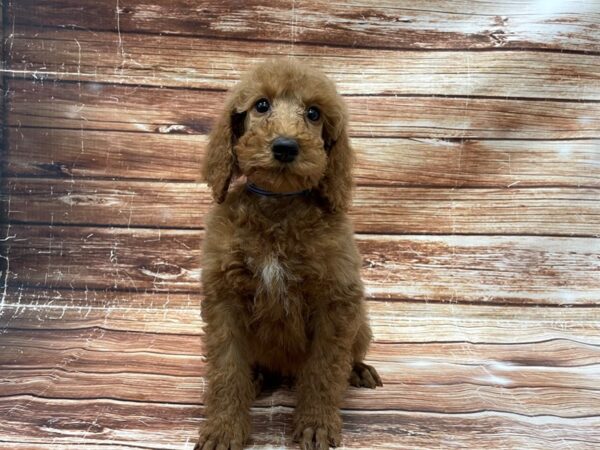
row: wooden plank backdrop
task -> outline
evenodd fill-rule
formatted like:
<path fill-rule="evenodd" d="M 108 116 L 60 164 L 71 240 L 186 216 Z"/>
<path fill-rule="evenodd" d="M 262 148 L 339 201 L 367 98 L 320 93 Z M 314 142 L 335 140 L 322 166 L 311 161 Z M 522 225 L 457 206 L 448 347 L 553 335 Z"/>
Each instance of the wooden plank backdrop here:
<path fill-rule="evenodd" d="M 209 132 L 227 90 L 250 65 L 277 54 L 309 59 L 334 79 L 350 108 L 352 142 L 358 154 L 353 220 L 361 253 L 374 341 L 367 359 L 378 367 L 386 386 L 375 391 L 349 389 L 343 405 L 344 448 L 361 449 L 595 449 L 600 447 L 600 8 L 599 1 L 441 1 L 201 0 L 6 0 L 2 6 L 2 167 L 0 241 L 0 447 L 9 449 L 191 449 L 202 420 L 205 364 L 200 315 L 203 220 L 212 200 L 199 175 Z M 290 438 L 294 393 L 284 388 L 263 394 L 253 405 L 252 449 L 295 448 Z"/>

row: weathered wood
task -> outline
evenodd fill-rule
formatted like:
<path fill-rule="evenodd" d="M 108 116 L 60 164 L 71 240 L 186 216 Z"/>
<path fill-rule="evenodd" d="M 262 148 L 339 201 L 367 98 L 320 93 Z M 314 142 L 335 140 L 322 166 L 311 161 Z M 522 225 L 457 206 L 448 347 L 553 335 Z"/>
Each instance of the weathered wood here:
<path fill-rule="evenodd" d="M 572 99 L 600 99 L 600 55 L 585 55 L 528 51 L 468 52 L 434 52 L 322 47 L 295 45 L 293 54 L 300 58 L 307 58 L 315 67 L 319 67 L 335 80 L 343 94 L 379 94 L 526 97 Z M 238 80 L 241 73 L 265 58 L 290 55 L 289 47 L 274 43 L 260 44 L 244 41 L 233 43 L 229 40 L 205 39 L 174 36 L 103 32 L 91 33 L 87 31 L 75 30 L 17 27 L 11 35 L 10 69 L 6 74 L 13 77 L 53 80 L 90 81 L 215 89 L 228 89 Z M 114 50 L 120 45 L 124 48 L 123 54 Z"/>
<path fill-rule="evenodd" d="M 10 232 L 13 237 L 9 245 L 11 270 L 8 277 L 8 283 L 24 283 L 52 287 L 60 286 L 100 288 L 119 288 L 135 290 L 182 291 L 193 291 L 198 288 L 200 276 L 200 246 L 201 232 L 190 230 L 159 230 L 114 228 L 35 226 L 11 226 Z"/>
<path fill-rule="evenodd" d="M 137 226 L 163 226 L 185 228 L 197 228 L 203 225 L 203 219 L 213 203 L 209 188 L 205 184 L 195 183 L 140 182 L 132 181 L 124 182 L 57 179 L 19 179 L 7 180 L 6 189 L 11 201 L 11 210 L 7 215 L 8 220 L 16 220 L 26 222 L 41 222 L 59 224 L 69 223 Z"/>
<path fill-rule="evenodd" d="M 350 129 L 352 136 L 371 137 L 419 137 L 515 139 L 526 138 L 562 139 L 567 138 L 600 138 L 600 102 L 594 103 L 506 99 L 374 96 L 356 96 L 347 98 L 351 119 Z M 95 83 L 35 82 L 27 80 L 12 80 L 9 84 L 9 125 L 19 127 L 23 126 L 99 130 L 139 131 L 159 133 L 172 132 L 206 133 L 211 127 L 225 96 L 223 92 L 109 85 Z"/>
<path fill-rule="evenodd" d="M 358 236 L 359 248 L 363 256 L 364 266 L 363 277 L 368 280 L 367 289 L 370 296 L 387 296 L 391 298 L 422 299 L 442 298 L 450 301 L 470 298 L 479 301 L 501 301 L 518 303 L 597 304 L 599 296 L 598 253 L 600 242 L 596 239 L 576 239 L 552 237 L 450 236 L 371 236 Z"/>
<path fill-rule="evenodd" d="M 42 176 L 136 178 L 163 180 L 198 181 L 207 139 L 205 135 L 170 134 L 54 129 L 20 128 L 7 128 L 8 141 L 5 165 L 7 175 L 25 175 Z M 573 153 L 588 161 L 585 149 L 575 145 L 578 149 Z M 593 141 L 581 141 L 585 144 Z"/>
<path fill-rule="evenodd" d="M 421 233 L 536 234 L 598 236 L 600 231 L 600 191 L 596 189 L 543 188 L 532 189 L 518 188 L 498 190 L 486 189 L 455 189 L 393 187 L 387 188 L 363 186 L 356 189 L 353 207 L 350 212 L 356 231 L 363 233 Z M 204 218 L 212 206 L 212 198 L 209 188 L 203 184 L 138 181 L 127 181 L 13 178 L 8 180 L 6 189 L 10 199 L 10 210 L 7 215 L 9 221 L 62 224 L 157 226 L 196 228 L 204 226 Z"/>
<path fill-rule="evenodd" d="M 179 405 L 159 403 L 116 401 L 103 399 L 81 400 L 47 399 L 24 395 L 0 399 L 0 412 L 5 419 L 0 422 L 0 434 L 9 442 L 13 441 L 40 444 L 50 441 L 58 444 L 78 442 L 77 448 L 92 448 L 93 444 L 110 443 L 123 448 L 192 449 L 203 410 L 194 405 Z M 462 448 L 471 447 L 510 450 L 517 448 L 563 448 L 592 449 L 600 443 L 600 419 L 596 417 L 564 418 L 548 415 L 533 417 L 496 411 L 483 411 L 465 414 L 448 414 L 395 410 L 385 410 L 366 413 L 353 410 L 343 410 L 343 444 L 350 448 L 382 448 L 405 449 L 426 448 L 433 443 L 444 443 L 444 448 Z M 252 411 L 253 426 L 252 445 L 295 448 L 291 439 L 292 409 L 282 406 L 270 408 L 254 407 Z M 123 421 L 124 417 L 136 419 Z"/>
<path fill-rule="evenodd" d="M 600 241 L 586 238 L 475 236 L 399 236 L 359 235 L 357 241 L 364 261 L 362 274 L 369 296 L 395 299 L 556 304 L 596 304 L 600 290 L 597 254 Z M 9 249 L 12 269 L 8 281 L 12 286 L 26 285 L 50 288 L 117 288 L 141 291 L 148 290 L 176 292 L 195 292 L 199 287 L 201 231 L 18 225 L 12 225 Z"/>
<path fill-rule="evenodd" d="M 430 413 L 439 418 L 478 415 L 483 411 L 493 414 L 528 417 L 546 414 L 556 418 L 590 416 L 596 415 L 598 402 L 593 375 L 596 366 L 581 366 L 581 361 L 574 367 L 546 367 L 553 361 L 553 350 L 566 347 L 569 360 L 582 351 L 596 362 L 600 356 L 599 348 L 567 340 L 570 334 L 582 340 L 582 330 L 591 330 L 587 337 L 599 345 L 594 329 L 600 322 L 589 314 L 590 308 L 559 309 L 555 308 L 483 307 L 468 305 L 449 305 L 394 303 L 393 308 L 406 324 L 398 323 L 384 302 L 371 302 L 372 316 L 375 323 L 382 323 L 381 315 L 395 323 L 392 328 L 401 338 L 429 340 L 430 344 L 415 343 L 403 346 L 407 354 L 388 343 L 374 345 L 370 357 L 386 380 L 386 387 L 378 392 L 350 389 L 343 404 L 347 414 L 361 410 L 364 415 L 377 404 L 377 409 L 368 413 L 370 419 L 382 409 L 411 412 L 413 417 Z M 90 396 L 116 399 L 110 401 L 112 405 L 127 404 L 123 400 L 163 402 L 169 407 L 201 402 L 203 365 L 199 336 L 128 334 L 97 328 L 66 331 L 8 331 L 2 341 L 8 351 L 0 352 L 0 364 L 7 370 L 6 379 L 15 381 L 6 385 L 5 394 L 25 402 L 31 412 L 32 401 L 56 404 Z M 253 415 L 291 408 L 295 402 L 289 391 L 279 390 L 263 396 L 255 403 Z M 173 308 L 190 307 L 190 300 L 180 296 Z M 479 333 L 495 345 L 473 344 Z M 262 436 L 272 435 L 274 430 L 255 427 L 255 434 Z M 81 300 L 100 305 L 103 299 L 90 295 Z M 520 341 L 526 342 L 532 335 L 541 338 L 540 343 L 514 344 Z M 455 332 L 447 333 L 450 328 L 457 330 L 465 340 L 457 346 Z M 134 295 L 121 301 L 146 303 Z M 163 296 L 159 309 L 169 304 L 170 296 Z M 418 321 L 431 324 L 419 334 Z M 449 347 L 440 347 L 439 341 L 449 340 Z M 499 347 L 504 353 L 506 361 L 495 352 Z M 34 291 L 20 293 L 21 301 Z M 506 339 L 513 344 L 503 347 L 501 342 Z M 95 400 L 89 407 L 108 400 Z M 61 296 L 55 299 L 59 303 L 65 299 Z M 127 314 L 136 315 L 133 307 Z M 47 306 L 38 304 L 43 311 Z"/>
<path fill-rule="evenodd" d="M 395 188 L 362 187 L 356 190 L 350 215 L 357 231 L 387 233 L 433 233 L 516 234 L 544 235 L 542 234 L 600 236 L 600 191 L 593 189 L 563 189 L 555 188 L 491 190 L 487 189 L 459 189 L 455 190 L 420 188 Z"/>
<path fill-rule="evenodd" d="M 383 185 L 421 185 L 447 187 L 524 187 L 535 186 L 596 187 L 600 185 L 600 151 L 600 140 L 562 141 L 479 141 L 467 140 L 451 141 L 440 139 L 383 139 L 353 138 L 352 143 L 356 150 L 358 158 L 355 176 L 356 184 Z"/>
<path fill-rule="evenodd" d="M 383 389 L 372 392 L 358 392 L 351 390 L 341 407 L 366 411 L 386 409 L 396 409 L 442 413 L 471 413 L 483 410 L 493 410 L 530 416 L 545 414 L 563 417 L 593 416 L 599 413 L 600 395 L 591 380 L 594 368 L 577 370 L 547 370 L 536 368 L 529 370 L 511 367 L 498 370 L 494 365 L 475 368 L 424 363 L 423 369 L 414 369 L 408 364 L 387 364 L 380 362 L 376 365 L 386 383 Z M 200 375 L 202 371 L 190 376 L 179 375 L 172 376 L 143 373 L 98 373 L 67 369 L 59 364 L 54 367 L 24 370 L 20 369 L 0 370 L 8 385 L 4 390 L 8 396 L 24 393 L 56 398 L 83 398 L 96 397 L 138 401 L 155 401 L 169 403 L 201 403 L 205 381 Z M 256 403 L 262 407 L 285 405 L 293 408 L 295 401 L 290 393 L 279 392 L 275 395 Z M 389 370 L 398 370 L 396 379 L 389 380 Z M 583 381 L 588 387 L 569 386 Z M 510 390 L 510 396 L 505 393 L 506 385 Z M 112 366 L 114 371 L 121 372 L 120 368 Z"/>
<path fill-rule="evenodd" d="M 170 292 L 163 293 L 140 291 L 129 292 L 87 289 L 83 290 L 59 289 L 43 290 L 22 288 L 8 288 L 4 306 L 0 314 L 0 331 L 15 328 L 43 330 L 50 329 L 76 329 L 117 330 L 138 333 L 137 341 L 144 340 L 144 333 L 166 334 L 176 336 L 178 334 L 188 336 L 192 341 L 202 333 L 202 323 L 200 315 L 201 294 L 197 292 L 186 293 Z M 39 334 L 36 339 L 43 340 L 43 334 Z M 118 345 L 125 345 L 122 341 Z"/>
<path fill-rule="evenodd" d="M 302 42 L 348 46 L 397 48 L 488 49 L 501 48 L 536 48 L 598 51 L 600 39 L 600 7 L 595 0 L 561 3 L 520 2 L 518 6 L 509 1 L 459 1 L 453 2 L 435 1 L 419 6 L 409 0 L 386 0 L 374 4 L 353 0 L 338 2 L 314 0 L 299 3 L 268 0 L 253 1 L 242 6 L 232 0 L 204 0 L 201 5 L 191 0 L 173 0 L 166 3 L 155 0 L 132 0 L 120 6 L 109 0 L 49 0 L 42 2 L 35 0 L 8 1 L 10 10 L 17 24 L 115 31 L 121 35 L 125 32 L 141 32 L 276 41 L 286 43 L 287 50 L 293 54 L 297 43 Z M 126 56 L 128 49 L 119 42 L 114 51 Z"/>
<path fill-rule="evenodd" d="M 344 446 L 351 448 L 495 448 L 594 449 L 600 446 L 600 397 L 597 380 L 600 366 L 600 242 L 600 172 L 600 5 L 597 1 L 554 2 L 431 2 L 425 7 L 414 2 L 384 0 L 373 6 L 353 0 L 340 2 L 206 1 L 104 0 L 12 0 L 8 6 L 8 69 L 7 138 L 3 155 L 4 208 L 10 221 L 0 226 L 0 422 L 0 446 L 17 449 L 191 449 L 201 418 L 205 367 L 199 281 L 203 217 L 211 204 L 206 187 L 197 181 L 208 134 L 228 88 L 248 65 L 271 54 L 309 56 L 336 80 L 349 102 L 353 140 L 358 153 L 356 205 L 352 212 L 358 235 L 374 340 L 368 358 L 384 377 L 385 387 L 376 391 L 349 389 L 344 404 Z M 285 389 L 265 394 L 253 406 L 254 447 L 291 448 L 293 393 Z M 471 236 L 421 234 L 467 233 Z"/>
<path fill-rule="evenodd" d="M 1 366 L 9 367 L 49 367 L 57 362 L 58 354 L 65 358 L 76 352 L 78 358 L 70 358 L 79 370 L 94 364 L 103 372 L 114 370 L 109 363 L 115 357 L 133 371 L 177 375 L 196 375 L 204 354 L 203 338 L 198 334 L 200 327 L 169 334 L 166 327 L 171 321 L 168 314 L 176 308 L 171 305 L 172 295 L 161 298 L 168 303 L 162 308 L 150 307 L 136 308 L 125 304 L 119 308 L 124 316 L 127 310 L 134 318 L 153 310 L 165 314 L 161 328 L 150 325 L 142 330 L 133 320 L 126 326 L 119 328 L 110 326 L 110 319 L 102 327 L 86 322 L 88 316 L 99 317 L 101 310 L 97 307 L 83 313 L 81 309 L 87 309 L 82 297 L 82 307 L 67 306 L 66 311 L 80 312 L 81 322 L 79 328 L 72 328 L 67 315 L 62 317 L 52 314 L 55 298 L 49 295 L 35 307 L 19 303 L 22 309 L 15 322 L 10 321 L 2 331 L 2 343 L 7 351 L 0 353 Z M 500 369 L 542 367 L 548 370 L 553 367 L 570 367 L 574 370 L 600 364 L 600 347 L 591 343 L 578 342 L 576 332 L 568 326 L 563 327 L 563 331 L 573 330 L 573 335 L 563 333 L 561 338 L 533 341 L 526 330 L 515 327 L 504 332 L 500 326 L 484 338 L 490 343 L 453 340 L 454 335 L 447 340 L 433 332 L 424 332 L 418 335 L 410 334 L 412 326 L 397 327 L 396 341 L 382 340 L 377 335 L 369 348 L 368 359 L 374 363 L 399 363 L 425 367 L 429 364 L 473 366 L 497 365 Z M 493 319 L 462 304 L 445 318 L 443 329 L 456 324 L 456 318 L 484 330 L 488 321 L 493 323 Z M 589 312 L 591 308 L 571 314 L 571 309 L 561 318 L 563 311 L 553 308 L 548 312 L 544 312 L 543 325 L 550 325 L 546 332 L 559 329 L 551 321 L 561 322 L 566 325 Z M 408 317 L 415 317 L 420 310 L 413 304 L 402 303 L 398 315 L 408 312 Z M 191 318 L 198 319 L 198 309 L 186 311 Z M 510 306 L 511 313 L 517 315 L 522 311 L 522 307 Z M 435 314 L 441 325 L 446 309 Z M 379 307 L 379 301 L 369 300 L 370 308 Z M 434 312 L 439 307 L 431 304 L 426 312 Z M 150 366 L 148 360 L 154 358 L 160 358 Z M 493 340 L 500 334 L 502 343 Z M 66 295 L 72 295 L 73 291 L 64 291 Z M 111 311 L 104 310 L 107 317 Z M 90 291 L 90 295 L 96 295 L 95 291 Z M 414 328 L 418 333 L 422 328 Z M 533 320 L 531 314 L 525 315 Z M 137 319 L 138 324 L 144 319 Z"/>
<path fill-rule="evenodd" d="M 600 314 L 594 306 L 571 308 L 536 308 L 517 305 L 486 305 L 431 303 L 416 301 L 393 302 L 383 300 L 369 299 L 368 306 L 375 342 L 387 345 L 399 343 L 422 343 L 466 342 L 476 344 L 532 344 L 562 340 L 593 346 L 597 353 L 600 342 L 598 331 L 600 324 Z M 21 299 L 9 298 L 6 305 L 4 328 L 8 329 L 54 330 L 87 330 L 94 335 L 103 334 L 104 330 L 145 332 L 162 334 L 176 332 L 187 337 L 201 349 L 202 324 L 199 306 L 183 308 L 170 305 L 172 293 L 157 297 L 167 304 L 161 308 L 144 306 L 138 307 L 130 306 L 128 300 L 137 294 L 133 293 L 104 294 L 109 298 L 118 299 L 119 303 L 104 307 L 90 307 L 85 299 L 85 291 L 71 294 L 77 296 L 78 304 L 62 304 L 56 293 L 37 300 L 37 305 L 28 304 L 30 297 L 26 291 Z M 398 359 L 398 353 L 393 352 L 388 354 L 374 353 L 373 358 L 386 361 Z M 549 357 L 538 359 L 539 365 L 550 366 L 551 362 L 545 362 Z M 103 294 L 92 290 L 87 295 L 102 298 Z M 163 318 L 162 322 L 156 319 L 160 313 Z"/>
<path fill-rule="evenodd" d="M 409 343 L 469 342 L 476 344 L 528 344 L 558 340 L 566 340 L 594 346 L 600 345 L 600 338 L 597 331 L 600 326 L 600 309 L 595 306 L 571 308 L 546 308 L 524 307 L 520 305 L 489 305 L 430 303 L 418 301 L 400 302 L 369 299 L 369 313 L 375 341 L 384 344 Z M 158 333 L 176 333 L 189 335 L 191 340 L 203 333 L 199 307 L 170 307 L 171 293 L 157 297 L 168 303 L 161 308 L 144 306 L 131 308 L 128 301 L 135 293 L 106 294 L 108 298 L 119 299 L 118 307 L 114 303 L 106 308 L 90 307 L 84 297 L 92 295 L 102 298 L 102 293 L 77 292 L 73 293 L 79 303 L 66 305 L 54 294 L 44 298 L 40 307 L 27 303 L 30 297 L 25 290 L 22 300 L 11 299 L 7 301 L 5 313 L 5 329 L 16 328 L 41 330 L 52 329 L 85 329 L 138 331 Z M 395 359 L 394 353 L 381 360 Z M 162 314 L 163 321 L 158 320 L 158 314 Z"/>
<path fill-rule="evenodd" d="M 526 187 L 536 186 L 600 187 L 600 172 L 596 169 L 600 164 L 599 140 L 557 141 L 453 141 L 433 139 L 415 139 L 353 138 L 352 142 L 358 157 L 355 173 L 356 184 L 381 185 L 421 185 L 447 187 Z M 107 177 L 186 181 L 198 181 L 207 142 L 206 135 L 164 134 L 57 129 L 9 128 L 6 161 L 7 176 L 84 177 Z"/>
<path fill-rule="evenodd" d="M 508 364 L 552 366 L 575 365 L 598 363 L 598 341 L 595 334 L 600 324 L 600 317 L 594 306 L 571 309 L 548 309 L 524 308 L 520 305 L 495 307 L 458 304 L 441 306 L 437 304 L 405 301 L 397 303 L 371 297 L 368 301 L 376 346 L 371 349 L 369 357 L 387 362 L 405 355 L 419 357 L 410 345 L 430 345 L 423 351 L 439 362 L 449 361 L 464 364 L 472 364 L 470 357 L 498 359 Z M 38 331 L 36 342 L 44 342 L 46 336 L 56 336 L 57 331 L 78 330 L 86 335 L 103 336 L 107 331 L 138 332 L 133 345 L 148 345 L 146 333 L 168 336 L 177 333 L 194 344 L 194 351 L 201 352 L 202 321 L 200 317 L 200 294 L 121 292 L 90 290 L 85 291 L 21 289 L 9 289 L 2 315 L 2 328 L 5 334 L 8 330 L 31 330 L 31 337 Z M 540 350 L 537 356 L 524 350 L 533 345 L 545 344 L 546 353 Z M 459 355 L 458 360 L 442 357 L 436 349 L 439 344 L 454 356 Z M 73 339 L 64 337 L 66 346 Z M 480 350 L 465 349 L 472 345 Z M 125 345 L 120 339 L 116 345 Z"/>
<path fill-rule="evenodd" d="M 592 376 L 599 367 L 573 368 L 531 368 L 504 366 L 495 363 L 479 366 L 464 366 L 417 361 L 410 363 L 389 363 L 378 361 L 377 368 L 385 383 L 383 388 L 372 391 L 349 389 L 341 407 L 367 412 L 384 409 L 398 409 L 408 411 L 425 411 L 443 414 L 472 413 L 484 410 L 491 410 L 528 416 L 545 414 L 561 417 L 593 416 L 600 413 L 600 394 Z M 80 354 L 72 352 L 48 367 L 26 369 L 11 367 L 0 370 L 4 382 L 3 393 L 6 397 L 26 394 L 52 398 L 83 399 L 92 397 L 134 401 L 148 401 L 177 404 L 201 403 L 206 382 L 204 375 L 205 366 L 200 367 L 198 360 L 179 358 L 179 364 L 188 363 L 197 373 L 172 375 L 148 373 L 148 368 L 139 373 L 136 367 L 119 366 L 120 357 L 110 365 L 79 366 L 75 363 Z M 295 406 L 295 398 L 290 392 L 281 390 L 254 403 L 261 407 Z M 149 358 L 148 364 L 155 365 L 161 360 Z"/>

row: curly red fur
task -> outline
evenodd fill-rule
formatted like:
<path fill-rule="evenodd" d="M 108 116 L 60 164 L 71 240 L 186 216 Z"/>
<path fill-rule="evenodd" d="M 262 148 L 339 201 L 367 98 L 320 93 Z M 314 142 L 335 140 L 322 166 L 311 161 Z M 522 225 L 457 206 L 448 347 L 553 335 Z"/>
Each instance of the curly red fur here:
<path fill-rule="evenodd" d="M 374 368 L 363 363 L 371 338 L 360 275 L 361 259 L 353 239 L 353 232 L 346 214 L 351 198 L 353 154 L 347 134 L 347 113 L 342 99 L 329 79 L 316 70 L 286 59 L 268 61 L 251 70 L 232 91 L 211 136 L 203 172 L 218 204 L 209 215 L 204 246 L 202 279 L 205 296 L 202 306 L 208 367 L 208 389 L 205 397 L 206 419 L 197 448 L 204 450 L 219 448 L 241 449 L 249 436 L 250 428 L 249 410 L 256 393 L 256 384 L 265 372 L 293 377 L 298 397 L 294 418 L 295 426 L 294 436 L 306 448 L 328 448 L 339 444 L 341 430 L 340 403 L 347 385 L 374 387 L 382 383 Z M 273 158 L 271 144 L 278 135 L 293 138 L 298 142 L 299 152 L 293 163 L 283 164 Z M 242 182 L 229 186 L 239 176 L 273 192 L 306 190 L 303 195 L 264 197 L 248 191 Z M 259 113 L 252 107 L 261 97 L 269 100 L 271 107 L 268 113 Z M 307 120 L 305 112 L 309 106 L 317 107 L 322 114 L 318 121 Z"/>

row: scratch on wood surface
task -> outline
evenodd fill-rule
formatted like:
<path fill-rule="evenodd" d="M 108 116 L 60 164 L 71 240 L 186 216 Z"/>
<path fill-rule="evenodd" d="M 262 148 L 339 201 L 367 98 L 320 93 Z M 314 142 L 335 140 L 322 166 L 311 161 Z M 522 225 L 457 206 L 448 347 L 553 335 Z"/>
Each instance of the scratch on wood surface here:
<path fill-rule="evenodd" d="M 0 299 L 0 318 L 4 313 L 4 308 L 6 301 L 8 285 L 8 278 L 10 271 L 10 260 L 9 255 L 10 249 L 10 245 L 6 245 L 5 254 L 0 256 L 5 262 L 3 272 L 3 281 L 2 279 L 3 286 L 3 290 L 2 295 Z M 10 239 L 16 237 L 10 235 L 10 223 L 7 227 L 6 235 L 0 241 L 5 242 Z M 0 332 L 2 331 L 0 327 Z"/>
<path fill-rule="evenodd" d="M 4 255 L 0 254 L 0 256 L 5 262 L 3 272 L 4 272 L 2 277 L 3 289 L 2 295 L 0 299 L 0 319 L 4 313 L 4 306 L 6 302 L 7 293 L 8 285 L 8 278 L 10 271 L 10 259 L 9 255 L 10 251 L 10 244 L 7 242 L 11 239 L 13 239 L 17 236 L 13 235 L 11 237 L 10 230 L 11 226 L 9 222 L 6 227 L 5 237 L 0 238 L 0 242 L 4 242 L 6 244 L 4 246 L 5 250 Z M 7 217 L 10 217 L 11 211 L 11 197 L 9 194 L 7 201 Z M 2 328 L 0 326 L 0 333 L 2 332 Z"/>
<path fill-rule="evenodd" d="M 78 53 L 77 72 L 78 76 L 81 76 L 81 59 L 82 57 L 81 46 L 77 38 L 73 38 L 76 43 L 78 47 Z"/>
<path fill-rule="evenodd" d="M 290 52 L 293 57 L 294 53 L 294 47 L 296 39 L 296 15 L 295 4 L 295 0 L 292 0 L 292 5 L 291 12 L 292 16 L 291 21 L 291 41 L 290 39 L 291 47 Z"/>
<path fill-rule="evenodd" d="M 121 33 L 120 24 L 120 16 L 121 10 L 119 4 L 119 0 L 116 0 L 116 6 L 115 10 L 116 18 L 117 34 L 118 38 L 117 55 L 121 55 L 122 63 L 124 62 L 124 52 Z M 123 67 L 122 65 L 121 68 Z"/>

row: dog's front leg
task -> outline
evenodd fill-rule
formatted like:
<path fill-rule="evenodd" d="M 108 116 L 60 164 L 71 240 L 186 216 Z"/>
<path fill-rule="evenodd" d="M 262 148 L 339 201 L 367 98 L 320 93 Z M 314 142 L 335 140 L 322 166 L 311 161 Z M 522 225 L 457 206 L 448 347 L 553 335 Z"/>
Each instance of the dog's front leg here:
<path fill-rule="evenodd" d="M 207 369 L 208 387 L 205 397 L 205 408 L 206 421 L 201 430 L 199 440 L 194 450 L 205 450 L 222 449 L 241 450 L 250 432 L 250 417 L 249 410 L 254 397 L 255 389 L 252 379 L 252 373 L 244 337 L 240 334 L 240 330 L 232 322 L 231 318 L 223 314 L 218 316 L 225 319 L 216 323 L 208 322 L 206 329 L 207 343 Z"/>
<path fill-rule="evenodd" d="M 302 449 L 328 449 L 330 445 L 334 447 L 340 445 L 342 423 L 339 408 L 344 393 L 348 385 L 348 380 L 352 367 L 352 344 L 357 328 L 358 307 L 347 302 L 334 302 L 315 315 L 314 332 L 309 358 L 298 374 L 296 386 L 298 398 L 294 419 L 295 423 L 294 441 L 299 441 Z"/>

